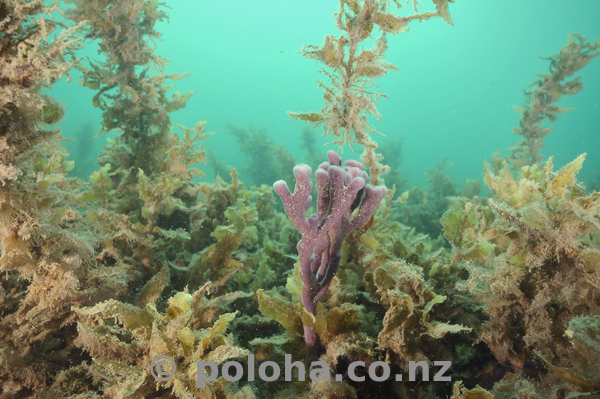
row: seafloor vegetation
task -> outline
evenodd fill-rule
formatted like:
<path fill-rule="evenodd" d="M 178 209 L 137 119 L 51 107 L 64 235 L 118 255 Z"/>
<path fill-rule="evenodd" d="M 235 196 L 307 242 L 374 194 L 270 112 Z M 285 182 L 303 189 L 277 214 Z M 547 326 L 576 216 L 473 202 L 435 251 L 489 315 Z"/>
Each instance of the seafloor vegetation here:
<path fill-rule="evenodd" d="M 230 136 L 251 159 L 246 185 L 238 179 L 236 170 L 221 163 L 218 154 L 205 154 L 203 142 L 209 135 L 200 121 L 192 128 L 172 123 L 170 113 L 184 107 L 191 94 L 167 94 L 184 75 L 163 75 L 167 61 L 155 53 L 150 43 L 160 35 L 155 26 L 168 15 L 155 0 L 72 0 L 69 7 L 37 0 L 2 0 L 0 12 L 0 398 L 436 398 L 553 398 L 598 397 L 600 388 L 600 192 L 590 192 L 576 179 L 586 154 L 559 168 L 540 154 L 544 137 L 553 130 L 546 125 L 568 110 L 557 106 L 557 100 L 582 90 L 582 81 L 571 76 L 600 54 L 600 45 L 574 33 L 560 53 L 547 59 L 550 67 L 529 88 L 516 133 L 523 138 L 505 159 L 496 153 L 482 166 L 489 194 L 479 198 L 480 182 L 459 185 L 447 176 L 445 162 L 429 174 L 429 187 L 398 189 L 407 184 L 399 169 L 401 141 L 389 145 L 386 165 L 367 117 L 378 116 L 372 81 L 397 67 L 385 61 L 386 35 L 404 31 L 411 22 L 439 18 L 451 23 L 448 0 L 434 0 L 429 11 L 406 15 L 396 0 L 341 0 L 334 22 L 340 34 L 326 36 L 322 46 L 305 46 L 303 55 L 323 65 L 324 104 L 320 112 L 290 112 L 291 117 L 314 123 L 332 143 L 348 143 L 363 150 L 362 165 L 357 160 L 340 167 L 335 153 L 317 173 L 315 217 L 306 221 L 309 171 L 258 129 L 230 125 Z M 74 177 L 56 124 L 64 117 L 64 107 L 44 91 L 66 74 L 95 92 L 93 104 L 103 112 L 102 132 L 119 132 L 99 156 L 97 169 L 86 183 Z M 285 353 L 297 360 L 318 359 L 333 373 L 345 376 L 341 381 L 295 382 L 227 381 L 221 377 L 196 388 L 197 361 L 246 363 L 250 353 L 259 362 L 274 361 L 283 366 Z M 394 374 L 407 374 L 410 361 L 428 363 L 431 377 L 439 368 L 433 361 L 451 361 L 451 382 L 394 381 Z M 346 375 L 349 363 L 386 361 L 393 376 L 384 381 L 353 382 Z M 174 377 L 165 383 L 153 379 L 148 367 L 158 354 L 171 356 L 177 365 Z M 327 158 L 307 129 L 301 141 L 314 170 Z M 92 41 L 99 43 L 103 61 L 81 62 L 76 52 Z M 289 213 L 270 186 L 279 175 L 290 185 L 299 179 L 293 198 L 280 181 L 275 186 Z M 216 183 L 203 182 L 202 162 L 217 172 Z"/>

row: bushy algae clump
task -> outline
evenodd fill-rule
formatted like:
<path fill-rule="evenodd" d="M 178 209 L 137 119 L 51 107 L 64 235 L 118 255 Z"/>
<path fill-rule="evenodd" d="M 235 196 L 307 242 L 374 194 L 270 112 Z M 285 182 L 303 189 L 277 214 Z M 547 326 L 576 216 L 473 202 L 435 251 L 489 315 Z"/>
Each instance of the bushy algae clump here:
<path fill-rule="evenodd" d="M 32 395 L 50 383 L 57 372 L 65 368 L 65 360 L 70 357 L 77 363 L 82 359 L 73 346 L 74 329 L 71 305 L 86 305 L 123 293 L 133 276 L 128 276 L 126 270 L 116 267 L 92 267 L 95 250 L 101 241 L 74 206 L 77 183 L 67 175 L 74 165 L 62 148 L 60 130 L 53 126 L 65 114 L 61 104 L 41 91 L 66 74 L 78 63 L 74 52 L 82 47 L 82 39 L 78 34 L 82 28 L 82 23 L 68 28 L 54 20 L 60 12 L 57 4 L 47 5 L 42 1 L 7 0 L 0 5 L 0 288 L 0 378 L 3 395 Z"/>
<path fill-rule="evenodd" d="M 74 309 L 79 316 L 77 345 L 83 348 L 94 357 L 94 363 L 86 372 L 104 377 L 103 391 L 121 397 L 149 397 L 156 391 L 156 382 L 150 374 L 150 363 L 157 355 L 165 355 L 177 360 L 174 377 L 160 387 L 179 398 L 209 398 L 226 395 L 230 398 L 245 398 L 254 396 L 248 387 L 235 394 L 227 394 L 226 388 L 229 383 L 222 377 L 206 383 L 203 388 L 197 387 L 197 361 L 212 362 L 221 364 L 230 359 L 244 359 L 250 351 L 236 346 L 232 334 L 226 334 L 229 325 L 236 316 L 237 312 L 223 313 L 214 320 L 207 319 L 206 314 L 217 315 L 207 310 L 217 308 L 223 312 L 233 301 L 252 295 L 239 292 L 211 299 L 205 297 L 210 288 L 210 282 L 192 294 L 180 291 L 168 300 L 168 306 L 162 314 L 152 304 L 144 309 L 113 300 L 100 303 L 92 307 Z M 105 319 L 116 319 L 119 324 L 107 325 Z"/>
<path fill-rule="evenodd" d="M 305 57 L 325 65 L 318 71 L 326 75 L 329 85 L 319 80 L 319 87 L 324 90 L 324 104 L 319 112 L 288 112 L 291 118 L 312 122 L 315 126 L 322 126 L 324 135 L 335 144 L 358 144 L 364 148 L 363 163 L 370 168 L 370 178 L 372 184 L 378 185 L 378 177 L 380 173 L 386 173 L 388 169 L 379 163 L 382 159 L 381 154 L 376 154 L 377 144 L 371 137 L 371 133 L 378 133 L 368 123 L 368 116 L 382 117 L 377 110 L 376 101 L 386 95 L 370 90 L 376 86 L 372 81 L 384 75 L 390 70 L 397 70 L 397 67 L 384 59 L 387 48 L 387 34 L 396 34 L 408 31 L 408 23 L 439 17 L 448 23 L 452 24 L 448 8 L 449 0 L 433 0 L 436 12 L 417 12 L 419 4 L 413 0 L 414 14 L 408 16 L 396 15 L 391 10 L 392 4 L 399 9 L 403 8 L 402 2 L 395 0 L 366 0 L 362 1 L 348 0 L 339 0 L 339 10 L 334 14 L 335 26 L 343 33 L 338 36 L 327 35 L 322 46 L 305 46 L 301 52 Z M 375 46 L 370 48 L 366 46 L 369 40 L 374 41 Z"/>
<path fill-rule="evenodd" d="M 511 149 L 509 161 L 517 170 L 523 165 L 533 165 L 542 160 L 543 156 L 538 153 L 543 146 L 542 139 L 552 131 L 552 127 L 543 127 L 542 122 L 547 121 L 554 122 L 560 114 L 574 110 L 570 108 L 560 107 L 556 104 L 561 98 L 576 94 L 584 88 L 579 76 L 567 81 L 575 73 L 589 64 L 591 60 L 598 56 L 599 40 L 594 43 L 586 42 L 584 37 L 578 34 L 568 35 L 568 45 L 563 47 L 559 53 L 545 59 L 550 61 L 549 72 L 538 75 L 540 79 L 533 82 L 527 87 L 534 87 L 525 91 L 527 98 L 524 103 L 523 109 L 516 106 L 513 107 L 522 115 L 518 128 L 513 128 L 516 134 L 523 136 L 523 140 Z"/>

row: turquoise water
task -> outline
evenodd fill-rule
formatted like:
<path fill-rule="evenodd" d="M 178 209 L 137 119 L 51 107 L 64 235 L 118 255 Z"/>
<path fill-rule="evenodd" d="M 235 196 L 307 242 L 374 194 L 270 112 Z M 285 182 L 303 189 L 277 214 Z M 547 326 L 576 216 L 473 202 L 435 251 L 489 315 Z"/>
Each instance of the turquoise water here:
<path fill-rule="evenodd" d="M 567 33 L 579 32 L 591 41 L 600 39 L 600 1 L 588 0 L 567 3 L 563 1 L 457 1 L 449 7 L 454 27 L 438 19 L 410 25 L 410 32 L 389 37 L 387 60 L 400 68 L 377 81 L 378 91 L 388 96 L 377 103 L 382 120 L 371 120 L 371 124 L 390 139 L 403 137 L 401 172 L 413 184 L 425 184 L 425 172 L 444 159 L 453 164 L 449 172 L 461 185 L 466 178 L 481 179 L 483 161 L 499 149 L 504 156 L 521 138 L 511 132 L 521 116 L 512 108 L 524 100 L 522 89 L 548 70 L 548 61 L 538 58 L 555 54 L 567 43 Z M 205 142 L 206 149 L 214 149 L 222 162 L 240 169 L 247 162 L 231 136 L 224 133 L 227 123 L 264 127 L 277 144 L 284 144 L 301 163 L 305 155 L 298 145 L 303 122 L 291 122 L 286 112 L 319 110 L 322 105 L 322 92 L 313 80 L 326 78 L 317 73 L 319 66 L 297 54 L 304 44 L 321 45 L 326 34 L 338 35 L 332 16 L 339 4 L 335 1 L 234 1 L 220 2 L 169 0 L 170 21 L 158 24 L 156 28 L 163 33 L 163 41 L 157 43 L 157 54 L 171 61 L 166 73 L 190 73 L 192 77 L 178 82 L 175 90 L 196 91 L 186 108 L 171 115 L 173 121 L 190 127 L 200 120 L 208 121 L 207 130 L 217 132 Z M 562 166 L 584 152 L 589 153 L 579 178 L 590 181 L 600 169 L 600 60 L 596 59 L 580 73 L 584 86 L 583 91 L 562 101 L 560 105 L 578 109 L 558 117 L 552 133 L 545 139 L 542 155 L 555 155 L 554 165 Z M 94 92 L 77 84 L 78 72 L 74 70 L 71 83 L 59 82 L 51 93 L 67 104 L 62 135 L 76 140 L 66 144 L 81 166 L 75 170 L 86 177 L 94 168 L 94 160 L 108 135 L 91 140 L 89 136 L 98 132 L 101 113 L 90 103 Z M 81 54 L 94 58 L 97 52 L 92 43 Z M 209 182 L 215 178 L 208 166 L 202 166 Z M 350 155 L 347 147 L 343 156 L 357 158 L 360 153 Z M 325 137 L 317 136 L 318 144 L 326 144 Z M 385 138 L 374 137 L 380 144 L 385 145 Z"/>

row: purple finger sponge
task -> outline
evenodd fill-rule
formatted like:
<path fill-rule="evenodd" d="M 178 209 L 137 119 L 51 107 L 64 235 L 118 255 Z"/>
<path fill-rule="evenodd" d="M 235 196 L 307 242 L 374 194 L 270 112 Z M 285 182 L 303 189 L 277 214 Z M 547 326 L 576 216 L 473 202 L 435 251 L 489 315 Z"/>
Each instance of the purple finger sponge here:
<path fill-rule="evenodd" d="M 311 194 L 313 185 L 311 179 L 311 168 L 304 164 L 295 166 L 293 172 L 296 180 L 295 191 L 291 193 L 285 181 L 281 180 L 274 183 L 273 187 L 284 203 L 285 211 L 293 225 L 303 236 L 297 246 L 299 256 L 300 272 L 303 283 L 302 302 L 307 311 L 316 317 L 316 305 L 326 292 L 340 265 L 342 244 L 347 235 L 354 229 L 362 227 L 370 220 L 387 190 L 384 186 L 374 186 L 366 183 L 368 177 L 361 162 L 349 159 L 342 167 L 342 158 L 334 151 L 328 151 L 329 162 L 322 163 L 315 173 L 318 194 L 317 203 L 317 213 L 307 217 L 306 213 L 312 199 Z M 313 328 L 305 325 L 304 330 L 307 347 L 307 364 L 316 359 L 318 342 L 318 338 Z"/>

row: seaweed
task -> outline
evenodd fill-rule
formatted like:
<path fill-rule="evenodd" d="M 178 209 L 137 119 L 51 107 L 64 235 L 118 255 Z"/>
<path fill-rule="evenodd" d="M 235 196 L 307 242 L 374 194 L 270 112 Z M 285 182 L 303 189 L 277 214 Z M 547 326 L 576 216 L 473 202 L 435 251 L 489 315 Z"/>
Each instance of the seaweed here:
<path fill-rule="evenodd" d="M 572 335 L 566 326 L 578 317 L 595 315 L 597 311 L 595 303 L 600 295 L 596 284 L 598 263 L 600 253 L 594 241 L 600 230 L 598 211 L 600 195 L 596 192 L 587 195 L 575 178 L 585 158 L 584 154 L 555 173 L 551 157 L 537 175 L 537 180 L 520 179 L 516 184 L 510 174 L 494 175 L 488 169 L 486 180 L 494 191 L 496 198 L 488 200 L 494 220 L 487 232 L 478 235 L 471 248 L 489 248 L 485 267 L 474 264 L 467 267 L 472 277 L 467 285 L 478 299 L 486 304 L 485 310 L 490 317 L 479 336 L 492 350 L 499 364 L 510 364 L 525 375 L 541 374 L 540 392 L 546 389 L 574 391 L 596 389 L 594 380 L 590 381 L 578 375 L 574 368 L 573 348 L 567 337 Z M 460 226 L 457 237 L 464 237 L 466 230 L 460 217 L 453 223 L 447 215 L 448 226 Z M 483 216 L 475 213 L 465 219 L 470 223 L 483 224 Z M 467 261 L 471 250 L 455 249 L 456 256 Z M 578 364 L 578 372 L 588 376 L 590 371 Z M 555 374 L 550 373 L 544 364 L 554 371 L 563 370 Z M 528 167 L 524 166 L 521 173 L 526 173 Z"/>
<path fill-rule="evenodd" d="M 550 61 L 549 73 L 537 74 L 540 79 L 531 83 L 528 87 L 535 87 L 525 91 L 526 99 L 523 109 L 514 105 L 515 110 L 521 114 L 521 119 L 518 128 L 514 128 L 514 133 L 525 137 L 515 147 L 511 148 L 511 155 L 507 158 L 514 170 L 519 170 L 523 166 L 536 164 L 544 157 L 538 153 L 543 148 L 543 138 L 549 134 L 554 128 L 543 128 L 542 123 L 546 120 L 554 122 L 560 114 L 574 110 L 574 108 L 559 107 L 555 103 L 564 97 L 576 94 L 584 88 L 579 76 L 567 81 L 572 75 L 589 64 L 591 60 L 600 55 L 600 40 L 593 43 L 586 43 L 586 38 L 577 33 L 568 36 L 568 44 L 560 49 L 559 54 L 542 58 Z"/>
<path fill-rule="evenodd" d="M 238 312 L 222 313 L 211 327 L 199 327 L 206 323 L 205 311 L 219 301 L 218 307 L 224 307 L 223 298 L 208 300 L 204 297 L 211 284 L 207 284 L 192 294 L 180 292 L 168 299 L 169 306 L 164 313 L 157 312 L 156 307 L 140 308 L 113 300 L 103 302 L 91 307 L 73 309 L 79 315 L 77 345 L 85 349 L 94 358 L 94 379 L 102 379 L 104 392 L 116 397 L 146 397 L 170 392 L 179 399 L 198 398 L 209 398 L 228 393 L 228 383 L 222 376 L 201 388 L 196 386 L 197 361 L 214 362 L 219 365 L 230 359 L 238 359 L 248 355 L 248 351 L 236 346 L 233 336 L 225 333 Z M 157 355 L 170 357 L 176 361 L 167 372 L 175 375 L 165 383 L 150 376 L 150 364 Z M 226 298 L 229 303 L 248 295 L 243 293 L 236 293 Z"/>
<path fill-rule="evenodd" d="M 246 156 L 247 162 L 243 170 L 250 178 L 250 180 L 254 185 L 259 186 L 262 184 L 272 184 L 274 180 L 282 179 L 290 183 L 293 182 L 293 174 L 290 172 L 296 163 L 295 158 L 282 146 L 276 146 L 274 140 L 267 135 L 267 130 L 263 128 L 259 129 L 252 125 L 246 128 L 243 128 L 235 124 L 229 124 L 226 128 L 226 133 L 234 136 L 239 146 L 240 151 Z"/>
<path fill-rule="evenodd" d="M 301 303 L 303 285 L 296 249 L 300 235 L 277 206 L 270 183 L 280 177 L 291 179 L 295 159 L 258 128 L 229 128 L 256 171 L 245 170 L 254 186 L 246 189 L 234 168 L 226 166 L 216 152 L 207 158 L 202 143 L 210 136 L 203 121 L 189 128 L 171 122 L 171 113 L 185 106 L 192 93 L 171 94 L 167 80 L 178 81 L 187 75 L 164 75 L 167 61 L 155 54 L 153 43 L 161 37 L 155 25 L 169 16 L 157 1 L 74 0 L 64 22 L 58 2 L 50 5 L 40 0 L 6 0 L 0 6 L 0 398 L 104 398 L 127 397 L 168 398 L 335 398 L 356 397 L 549 398 L 597 395 L 600 390 L 600 312 L 600 194 L 577 181 L 586 153 L 555 171 L 552 156 L 542 163 L 542 138 L 551 131 L 541 125 L 568 110 L 555 105 L 559 99 L 582 90 L 580 79 L 566 80 L 597 56 L 600 44 L 573 33 L 559 54 L 549 58 L 551 68 L 529 90 L 517 133 L 525 137 L 506 159 L 497 152 L 484 166 L 483 181 L 491 193 L 479 198 L 479 182 L 469 181 L 461 189 L 447 174 L 446 160 L 427 173 L 429 188 L 412 188 L 395 197 L 403 182 L 400 172 L 401 140 L 388 142 L 388 153 L 378 154 L 368 116 L 378 116 L 374 80 L 396 67 L 385 61 L 387 35 L 406 31 L 410 22 L 439 17 L 451 24 L 447 0 L 434 0 L 435 12 L 417 12 L 402 18 L 389 10 L 400 2 L 342 0 L 334 21 L 342 34 L 326 37 L 323 46 L 305 46 L 303 55 L 324 65 L 329 83 L 319 82 L 325 93 L 321 112 L 289 114 L 323 129 L 330 142 L 362 145 L 373 183 L 382 182 L 381 174 L 391 168 L 388 183 L 395 183 L 371 218 L 340 242 L 340 268 L 312 314 Z M 81 73 L 80 83 L 94 91 L 93 105 L 103 111 L 101 132 L 112 135 L 87 183 L 72 177 L 80 159 L 68 160 L 58 123 L 65 117 L 65 107 L 43 91 L 75 68 Z M 311 370 L 342 377 L 321 381 L 229 382 L 221 377 L 197 387 L 198 361 L 238 361 L 247 368 L 250 354 L 259 362 L 306 358 L 306 326 L 318 336 L 318 362 Z M 347 377 L 351 362 L 362 361 L 366 367 L 386 362 L 392 374 L 406 373 L 412 362 L 424 361 L 434 374 L 439 360 L 452 361 L 452 381 L 433 384 L 416 381 L 354 381 Z M 149 371 L 154 358 L 160 355 L 173 358 L 173 379 L 160 381 Z M 98 40 L 102 61 L 79 62 L 75 54 L 89 40 Z M 307 161 L 316 167 L 319 155 L 309 128 L 301 133 Z M 202 181 L 203 172 L 195 166 L 208 161 L 217 173 L 214 183 Z"/>
<path fill-rule="evenodd" d="M 7 395 L 30 395 L 44 388 L 69 359 L 83 359 L 73 345 L 74 332 L 72 305 L 85 306 L 110 297 L 122 295 L 134 277 L 126 268 L 94 265 L 95 250 L 101 239 L 76 209 L 75 199 L 79 184 L 67 174 L 74 166 L 74 162 L 65 160 L 67 155 L 61 145 L 60 129 L 53 127 L 65 115 L 61 104 L 39 91 L 67 74 L 78 62 L 74 52 L 81 47 L 82 38 L 77 35 L 83 24 L 68 27 L 56 21 L 60 12 L 57 4 L 47 5 L 42 1 L 8 0 L 0 8 L 0 83 L 2 87 L 0 98 L 0 258 L 1 283 L 0 356 L 2 392 Z"/>
<path fill-rule="evenodd" d="M 399 9 L 403 7 L 400 1 L 362 0 L 339 0 L 339 10 L 334 14 L 335 25 L 342 33 L 338 36 L 326 35 L 323 46 L 305 45 L 301 51 L 304 57 L 325 65 L 318 71 L 325 75 L 330 84 L 326 85 L 323 81 L 318 81 L 319 86 L 324 92 L 324 104 L 320 111 L 304 112 L 287 112 L 292 120 L 297 119 L 313 123 L 313 127 L 322 127 L 324 135 L 336 146 L 358 144 L 364 148 L 364 153 L 360 160 L 370 169 L 371 184 L 379 186 L 378 175 L 387 173 L 390 169 L 380 163 L 382 156 L 376 153 L 377 143 L 371 137 L 372 133 L 382 135 L 367 123 L 369 115 L 381 118 L 375 102 L 386 95 L 372 91 L 376 85 L 373 80 L 384 76 L 391 70 L 397 70 L 396 66 L 384 60 L 388 46 L 387 34 L 396 34 L 408 31 L 408 24 L 413 21 L 421 21 L 439 17 L 452 24 L 448 9 L 448 0 L 434 0 L 435 12 L 418 12 L 419 3 L 413 1 L 415 13 L 407 17 L 396 15 L 391 11 L 391 2 Z M 366 47 L 367 39 L 374 41 L 374 47 Z M 381 31 L 376 33 L 377 28 Z"/>
<path fill-rule="evenodd" d="M 429 170 L 426 172 L 428 177 L 428 185 L 425 189 L 418 186 L 415 186 L 408 190 L 408 198 L 405 204 L 400 207 L 399 221 L 408 226 L 413 227 L 420 233 L 426 234 L 433 238 L 437 238 L 442 233 L 442 226 L 439 221 L 442 215 L 448 208 L 452 202 L 452 199 L 459 194 L 457 185 L 451 177 L 446 174 L 451 165 L 444 160 L 437 165 L 436 170 Z"/>

